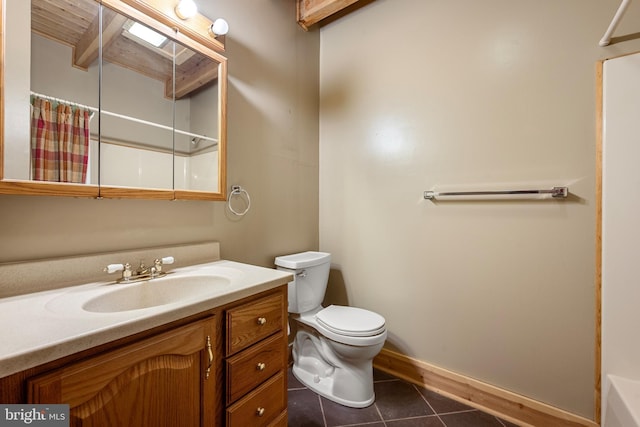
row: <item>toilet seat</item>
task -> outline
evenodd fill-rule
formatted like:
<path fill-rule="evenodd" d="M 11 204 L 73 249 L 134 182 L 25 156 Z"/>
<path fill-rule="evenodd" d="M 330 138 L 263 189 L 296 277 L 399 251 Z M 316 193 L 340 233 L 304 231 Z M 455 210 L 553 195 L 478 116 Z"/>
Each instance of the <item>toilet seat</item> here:
<path fill-rule="evenodd" d="M 306 313 L 296 314 L 292 314 L 292 319 L 307 325 L 314 329 L 320 334 L 329 339 L 337 342 L 357 347 L 364 346 L 370 346 L 382 343 L 386 340 L 387 333 L 384 323 L 384 318 L 377 314 L 366 310 L 353 307 L 335 306 L 319 317 L 326 319 L 322 322 L 317 315 L 333 306 L 325 308 L 319 307 Z M 357 314 L 363 315 L 362 311 L 372 314 L 374 319 L 382 323 L 377 323 L 378 327 L 372 326 L 363 328 L 370 331 L 368 333 L 373 335 L 364 336 L 350 335 L 353 331 L 350 332 L 345 329 L 357 329 L 352 326 L 354 325 L 338 327 L 334 324 L 331 324 L 332 314 L 339 313 L 335 316 L 346 320 L 354 318 L 363 319 Z M 325 326 L 327 321 L 327 316 L 329 319 L 330 326 Z M 354 324 L 360 324 L 357 320 Z"/>
<path fill-rule="evenodd" d="M 371 311 L 355 307 L 331 305 L 321 310 L 316 314 L 316 318 L 319 325 L 336 334 L 352 337 L 370 337 L 381 334 L 385 329 L 385 319 L 380 315 Z"/>
<path fill-rule="evenodd" d="M 353 346 L 368 346 L 375 345 L 382 343 L 386 340 L 387 332 L 384 325 L 385 319 L 376 313 L 366 310 L 353 307 L 335 306 L 329 306 L 318 311 L 301 314 L 297 319 L 317 330 L 320 334 L 329 339 L 337 342 Z"/>

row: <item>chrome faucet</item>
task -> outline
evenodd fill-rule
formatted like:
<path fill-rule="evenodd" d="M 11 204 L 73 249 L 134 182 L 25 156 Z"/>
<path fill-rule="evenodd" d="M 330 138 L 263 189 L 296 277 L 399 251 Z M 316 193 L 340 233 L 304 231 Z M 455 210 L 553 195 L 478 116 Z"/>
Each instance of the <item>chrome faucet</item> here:
<path fill-rule="evenodd" d="M 138 268 L 134 274 L 129 263 L 121 264 L 111 264 L 104 268 L 103 271 L 111 274 L 121 270 L 123 275 L 115 282 L 120 283 L 131 283 L 139 281 L 149 280 L 167 275 L 167 272 L 163 271 L 163 265 L 168 264 L 174 264 L 174 258 L 170 256 L 157 259 L 154 260 L 154 265 L 150 267 L 145 266 L 144 262 L 142 259 Z"/>
<path fill-rule="evenodd" d="M 136 271 L 136 275 L 138 276 L 145 275 L 149 273 L 149 271 L 148 267 L 146 267 L 143 260 L 141 260 L 138 268 Z"/>

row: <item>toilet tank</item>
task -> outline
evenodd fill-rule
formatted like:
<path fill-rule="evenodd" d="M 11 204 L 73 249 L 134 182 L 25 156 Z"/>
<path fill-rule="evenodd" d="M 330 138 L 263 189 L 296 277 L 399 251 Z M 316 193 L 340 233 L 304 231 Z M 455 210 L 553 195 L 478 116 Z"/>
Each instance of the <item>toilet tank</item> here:
<path fill-rule="evenodd" d="M 320 306 L 324 298 L 329 275 L 331 255 L 329 253 L 309 251 L 290 255 L 276 257 L 275 262 L 277 269 L 291 272 L 294 276 L 294 280 L 288 284 L 288 312 L 293 313 L 304 313 L 312 310 Z"/>

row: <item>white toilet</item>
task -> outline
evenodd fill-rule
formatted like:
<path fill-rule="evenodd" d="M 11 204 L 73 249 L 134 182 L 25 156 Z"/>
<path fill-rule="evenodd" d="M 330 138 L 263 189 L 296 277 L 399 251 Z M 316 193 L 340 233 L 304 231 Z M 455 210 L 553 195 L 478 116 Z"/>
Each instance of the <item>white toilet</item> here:
<path fill-rule="evenodd" d="M 382 348 L 386 338 L 385 319 L 377 313 L 358 308 L 332 305 L 326 308 L 321 306 L 325 294 L 330 268 L 330 254 L 319 252 L 306 252 L 277 257 L 275 263 L 278 269 L 289 271 L 294 275 L 294 280 L 288 284 L 288 310 L 295 325 L 296 335 L 293 342 L 293 374 L 302 383 L 317 393 L 335 402 L 349 407 L 362 408 L 371 405 L 374 401 L 373 376 L 372 361 Z"/>

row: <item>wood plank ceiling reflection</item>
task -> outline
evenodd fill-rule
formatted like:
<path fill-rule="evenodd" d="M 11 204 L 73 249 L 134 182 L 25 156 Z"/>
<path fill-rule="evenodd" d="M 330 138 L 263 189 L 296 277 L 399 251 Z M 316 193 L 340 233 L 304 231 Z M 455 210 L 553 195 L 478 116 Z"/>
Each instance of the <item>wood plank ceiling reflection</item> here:
<path fill-rule="evenodd" d="M 71 47 L 73 52 L 73 67 L 86 70 L 98 60 L 99 36 L 99 4 L 93 0 L 31 0 L 31 18 L 32 32 L 49 39 Z M 172 73 L 172 59 L 123 36 L 123 28 L 129 19 L 104 7 L 103 14 L 103 60 L 165 83 L 165 96 L 171 99 L 173 90 Z M 217 62 L 195 52 L 193 56 L 176 66 L 176 98 L 179 99 L 190 94 L 217 79 Z"/>

